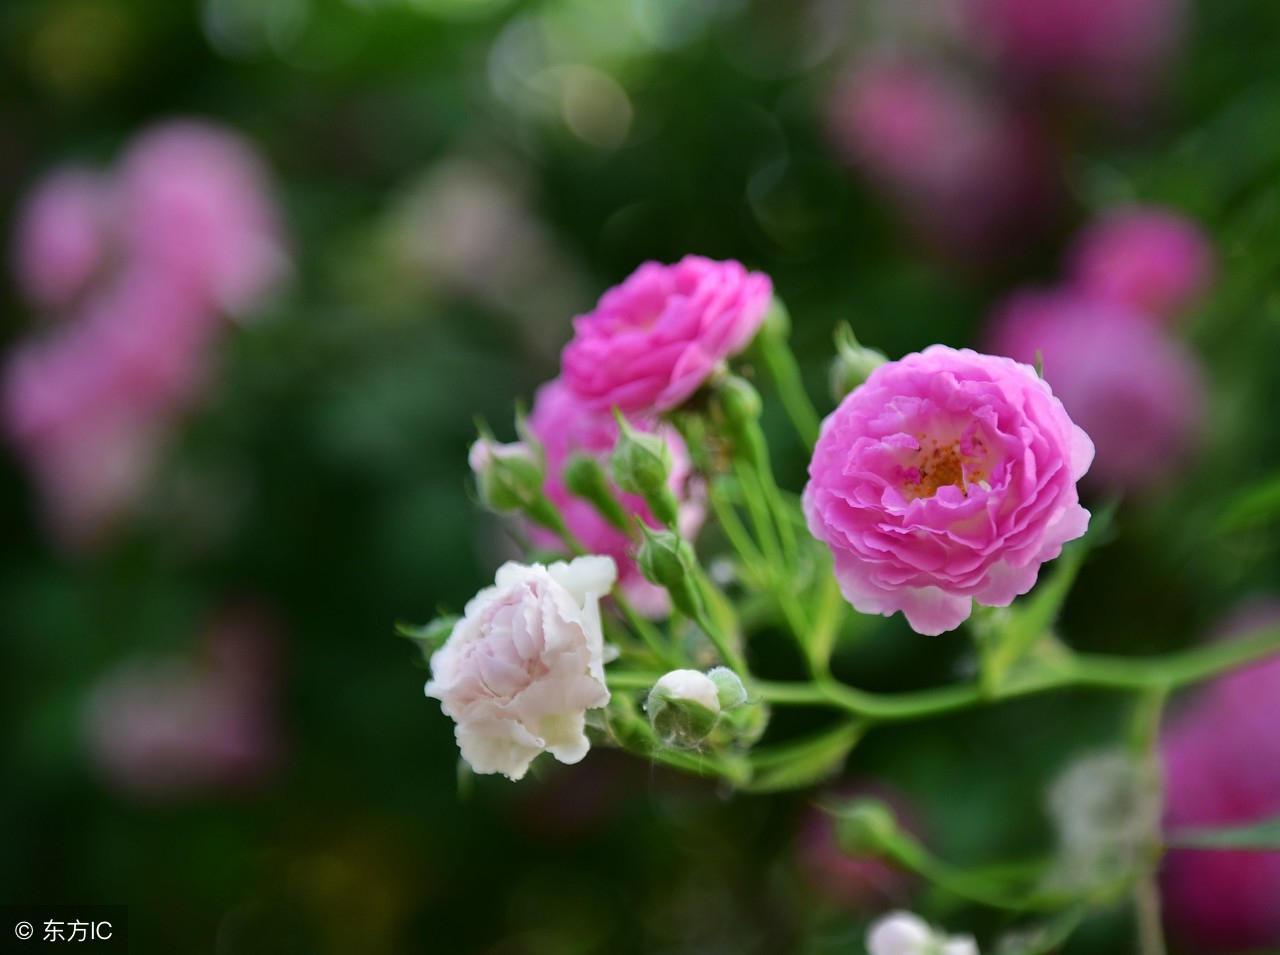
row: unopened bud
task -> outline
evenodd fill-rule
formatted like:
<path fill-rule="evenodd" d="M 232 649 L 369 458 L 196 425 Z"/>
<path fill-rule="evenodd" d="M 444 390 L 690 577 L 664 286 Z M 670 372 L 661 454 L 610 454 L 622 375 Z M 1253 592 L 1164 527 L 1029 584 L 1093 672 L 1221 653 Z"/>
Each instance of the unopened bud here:
<path fill-rule="evenodd" d="M 887 845 L 897 834 L 897 823 L 892 811 L 881 801 L 873 799 L 859 799 L 834 809 L 836 842 L 841 851 L 850 856 L 874 856 L 883 854 Z"/>
<path fill-rule="evenodd" d="M 675 608 L 692 619 L 698 619 L 703 613 L 695 582 L 696 556 L 688 542 L 672 531 L 653 529 L 641 523 L 642 540 L 636 555 L 637 563 L 643 575 L 651 582 L 667 589 Z"/>
<path fill-rule="evenodd" d="M 742 680 L 734 671 L 726 667 L 720 666 L 708 671 L 707 676 L 716 687 L 719 701 L 719 706 L 722 711 L 731 709 L 741 705 L 747 701 L 748 695 Z"/>
<path fill-rule="evenodd" d="M 763 405 L 759 392 L 751 383 L 736 375 L 726 375 L 718 382 L 716 396 L 719 413 L 726 432 L 733 444 L 736 454 L 740 454 L 753 464 L 760 465 L 767 459 L 767 449 L 759 421 Z"/>
<path fill-rule="evenodd" d="M 626 512 L 616 498 L 603 467 L 597 458 L 583 454 L 572 454 L 566 463 L 562 473 L 565 485 L 571 493 L 591 503 L 604 518 L 615 527 L 629 534 L 634 530 Z"/>
<path fill-rule="evenodd" d="M 610 465 L 615 482 L 622 491 L 642 497 L 656 518 L 665 526 L 672 527 L 677 524 L 679 506 L 668 484 L 671 472 L 671 455 L 666 443 L 659 435 L 637 430 L 621 414 L 617 414 L 619 437 L 610 458 Z"/>
<path fill-rule="evenodd" d="M 789 337 L 792 325 L 788 309 L 779 297 L 774 296 L 761 326 L 761 334 L 766 338 L 775 341 L 784 340 Z"/>
<path fill-rule="evenodd" d="M 487 436 L 482 436 L 471 447 L 468 457 L 469 464 L 475 476 L 481 500 L 490 509 L 499 512 L 519 511 L 527 508 L 541 496 L 544 475 L 541 459 L 534 449 L 524 442 L 500 443 Z"/>
<path fill-rule="evenodd" d="M 717 686 L 706 674 L 690 669 L 673 670 L 661 677 L 651 690 L 645 704 L 650 723 L 657 737 L 666 745 L 681 748 L 693 747 L 705 740 L 715 728 L 720 716 L 720 704 Z"/>
<path fill-rule="evenodd" d="M 859 343 L 849 325 L 843 324 L 837 328 L 835 339 L 837 355 L 830 368 L 830 387 L 835 400 L 839 401 L 867 380 L 872 371 L 888 361 L 887 356 L 880 351 L 863 346 Z"/>

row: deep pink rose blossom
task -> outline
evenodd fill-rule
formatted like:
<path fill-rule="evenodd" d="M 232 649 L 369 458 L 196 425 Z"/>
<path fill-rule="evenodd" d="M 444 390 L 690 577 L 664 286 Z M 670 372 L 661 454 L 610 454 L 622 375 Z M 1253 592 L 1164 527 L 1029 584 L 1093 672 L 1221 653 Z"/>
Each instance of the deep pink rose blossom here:
<path fill-rule="evenodd" d="M 1031 367 L 1006 359 L 938 345 L 878 368 L 824 420 L 802 500 L 810 531 L 831 548 L 842 593 L 858 611 L 888 615 L 901 610 L 912 628 L 925 635 L 954 629 L 970 615 L 973 603 L 1004 607 L 1033 587 L 1041 564 L 1058 556 L 1064 543 L 1083 535 L 1090 515 L 1078 502 L 1076 483 L 1089 467 L 1094 446 Z"/>
<path fill-rule="evenodd" d="M 595 457 L 605 464 L 618 439 L 618 426 L 612 415 L 589 410 L 565 385 L 560 378 L 543 385 L 537 393 L 528 423 L 531 432 L 545 450 L 547 473 L 543 491 L 559 511 L 567 526 L 589 552 L 611 556 L 617 565 L 619 590 L 641 613 L 654 618 L 664 617 L 671 611 L 667 592 L 644 578 L 634 560 L 634 541 L 604 519 L 591 503 L 568 492 L 562 473 L 571 454 L 580 453 Z M 672 426 L 633 421 L 633 427 L 660 434 L 671 453 L 670 486 L 679 503 L 679 530 L 686 539 L 693 539 L 702 523 L 705 511 L 701 489 L 694 481 L 691 462 L 683 440 Z M 641 497 L 623 493 L 614 488 L 615 496 L 624 509 L 655 529 L 660 525 Z M 536 527 L 529 528 L 535 543 L 556 547 L 558 540 L 552 532 Z"/>
<path fill-rule="evenodd" d="M 1255 823 L 1280 815 L 1280 739 L 1275 730 L 1280 721 L 1280 659 L 1272 659 L 1221 678 L 1200 691 L 1190 707 L 1170 720 L 1161 742 L 1165 771 L 1165 829 L 1172 834 L 1181 829 L 1232 827 Z M 1263 852 L 1173 850 L 1163 860 L 1161 876 L 1165 912 L 1172 932 L 1199 950 L 1215 952 L 1271 951 L 1280 945 L 1280 854 Z M 1264 612 L 1248 614 L 1253 627 L 1274 625 L 1280 617 L 1274 604 Z"/>
<path fill-rule="evenodd" d="M 738 261 L 716 261 L 697 256 L 687 256 L 672 266 L 647 261 L 622 283 L 606 292 L 593 311 L 574 319 L 574 337 L 563 351 L 562 378 L 583 405 L 604 413 L 615 407 L 627 414 L 657 414 L 671 410 L 688 398 L 727 358 L 749 345 L 771 304 L 772 283 L 765 274 L 747 271 Z"/>
<path fill-rule="evenodd" d="M 1073 418 L 1092 437 L 1097 455 L 1088 482 L 1115 489 L 1138 489 L 1165 476 L 1184 460 L 1194 443 L 1204 400 L 1200 374 L 1194 358 L 1164 330 L 1125 307 L 1067 291 L 1027 291 L 1015 295 L 997 309 L 987 340 L 988 349 L 1023 362 L 1034 362 L 1039 351 L 1044 375 Z"/>
<path fill-rule="evenodd" d="M 1214 272 L 1214 256 L 1206 236 L 1193 222 L 1171 211 L 1150 207 L 1133 207 L 1115 210 L 1083 231 L 1076 241 L 1071 257 L 1070 274 L 1074 284 L 1089 294 L 1134 309 L 1137 314 L 1158 318 L 1169 318 L 1196 300 L 1208 288 Z"/>

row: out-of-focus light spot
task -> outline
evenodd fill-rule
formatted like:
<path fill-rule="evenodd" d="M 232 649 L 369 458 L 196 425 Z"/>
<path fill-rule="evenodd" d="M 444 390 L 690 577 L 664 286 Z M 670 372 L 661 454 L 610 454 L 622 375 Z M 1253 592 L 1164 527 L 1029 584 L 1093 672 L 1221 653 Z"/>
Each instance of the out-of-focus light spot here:
<path fill-rule="evenodd" d="M 632 21 L 650 45 L 661 50 L 674 50 L 696 38 L 712 20 L 719 16 L 725 5 L 723 0 L 703 0 L 692 4 L 684 0 L 631 0 L 630 11 Z"/>
<path fill-rule="evenodd" d="M 37 82 L 61 95 L 78 98 L 103 92 L 125 71 L 135 57 L 138 37 L 136 28 L 128 12 L 113 0 L 65 0 L 41 5 L 32 33 L 29 50 L 30 71 Z"/>
<path fill-rule="evenodd" d="M 221 54 L 232 59 L 260 55 L 269 51 L 282 58 L 290 52 L 302 36 L 310 22 L 312 13 L 310 0 L 205 0 L 201 13 L 202 26 L 211 45 Z"/>
<path fill-rule="evenodd" d="M 543 76 L 556 90 L 560 114 L 567 128 L 583 142 L 601 149 L 611 150 L 619 148 L 625 141 L 630 130 L 634 114 L 632 104 L 625 90 L 608 74 L 589 66 L 565 64 L 547 71 Z"/>
<path fill-rule="evenodd" d="M 425 14 L 450 19 L 465 19 L 482 17 L 508 5 L 511 0 L 402 0 L 409 8 Z"/>

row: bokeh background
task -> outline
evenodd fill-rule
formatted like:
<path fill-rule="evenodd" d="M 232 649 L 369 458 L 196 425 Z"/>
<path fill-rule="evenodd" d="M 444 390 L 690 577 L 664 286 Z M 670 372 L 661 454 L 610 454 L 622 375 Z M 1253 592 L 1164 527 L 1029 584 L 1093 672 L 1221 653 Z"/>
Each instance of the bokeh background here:
<path fill-rule="evenodd" d="M 837 322 L 893 357 L 933 343 L 980 345 L 999 304 L 1018 288 L 1062 286 L 1078 233 L 1126 203 L 1160 206 L 1187 218 L 1212 252 L 1213 267 L 1158 333 L 1193 364 L 1201 383 L 1151 398 L 1155 420 L 1126 435 L 1127 396 L 1100 397 L 1129 445 L 1176 407 L 1177 450 L 1124 488 L 1112 539 L 1085 567 L 1060 629 L 1080 649 L 1137 654 L 1194 644 L 1279 590 L 1280 318 L 1280 7 L 1269 0 L 1106 2 L 746 0 L 7 0 L 0 8 L 1 347 L 6 351 L 0 490 L 0 901 L 129 903 L 135 952 L 314 953 L 859 952 L 867 917 L 891 905 L 923 905 L 954 929 L 990 933 L 1007 921 L 837 855 L 811 812 L 812 792 L 745 798 L 598 747 L 580 767 L 546 766 L 523 784 L 459 774 L 451 724 L 422 693 L 422 659 L 391 627 L 460 608 L 513 550 L 500 525 L 475 506 L 465 462 L 477 415 L 508 437 L 515 403 L 553 375 L 573 317 L 645 259 L 736 258 L 771 275 L 794 320 L 793 340 L 819 409 L 833 407 L 827 377 Z M 874 734 L 852 756 L 837 789 L 886 792 L 940 854 L 981 866 L 1044 852 L 1053 840 L 1042 794 L 1070 759 L 1117 738 L 1128 715 L 1114 698 L 1080 692 Z M 888 690 L 930 685 L 972 672 L 964 636 L 925 639 L 877 619 L 840 647 L 837 671 L 864 687 Z M 1068 952 L 1131 952 L 1130 915 L 1122 907 L 1089 920 Z M 806 460 L 774 402 L 766 414 L 782 483 L 799 490 Z M 80 187 L 33 206 L 50 173 L 71 165 Z M 797 662 L 763 648 L 763 665 L 788 676 Z"/>

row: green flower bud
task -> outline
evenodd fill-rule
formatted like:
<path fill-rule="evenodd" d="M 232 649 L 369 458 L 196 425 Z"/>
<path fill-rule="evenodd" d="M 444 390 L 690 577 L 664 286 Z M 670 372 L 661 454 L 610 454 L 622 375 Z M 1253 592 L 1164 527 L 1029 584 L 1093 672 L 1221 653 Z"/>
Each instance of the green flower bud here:
<path fill-rule="evenodd" d="M 882 801 L 863 797 L 834 809 L 836 841 L 841 851 L 850 856 L 871 856 L 882 855 L 897 833 L 897 822 L 892 812 Z"/>
<path fill-rule="evenodd" d="M 726 667 L 720 666 L 708 671 L 707 676 L 715 685 L 717 690 L 720 709 L 724 711 L 741 705 L 747 701 L 748 695 L 742 680 L 734 671 Z"/>
<path fill-rule="evenodd" d="M 634 527 L 614 494 L 608 478 L 599 460 L 594 457 L 583 454 L 574 454 L 569 457 L 562 472 L 565 485 L 571 493 L 593 504 L 598 512 L 615 527 L 630 535 L 634 531 Z"/>
<path fill-rule="evenodd" d="M 742 455 L 753 464 L 761 467 L 767 459 L 767 447 L 759 421 L 763 405 L 760 394 L 752 384 L 739 376 L 725 375 L 718 383 L 716 392 L 717 408 L 727 434 L 732 442 L 736 454 Z"/>
<path fill-rule="evenodd" d="M 765 339 L 777 341 L 788 339 L 792 325 L 788 309 L 779 297 L 774 296 L 761 326 L 761 334 Z"/>
<path fill-rule="evenodd" d="M 642 541 L 636 555 L 637 563 L 645 578 L 651 582 L 666 588 L 676 609 L 692 619 L 700 619 L 703 610 L 695 583 L 696 557 L 691 546 L 676 533 L 666 530 L 655 530 L 641 523 Z"/>
<path fill-rule="evenodd" d="M 500 513 L 525 510 L 541 497 L 544 475 L 543 462 L 534 449 L 524 442 L 500 443 L 483 434 L 471 447 L 468 457 L 469 464 L 475 476 L 481 500 L 486 507 Z"/>
<path fill-rule="evenodd" d="M 655 735 L 664 745 L 679 748 L 690 748 L 696 746 L 708 737 L 717 725 L 721 713 L 717 685 L 705 674 L 694 670 L 682 669 L 666 673 L 652 688 L 645 703 L 645 708 Z"/>
<path fill-rule="evenodd" d="M 862 384 L 876 368 L 888 361 L 887 357 L 880 351 L 862 346 L 857 340 L 850 326 L 843 324 L 837 328 L 835 339 L 837 355 L 830 368 L 830 386 L 834 399 L 838 401 Z"/>
<path fill-rule="evenodd" d="M 622 491 L 641 496 L 655 516 L 664 526 L 673 527 L 677 525 L 679 505 L 668 484 L 671 472 L 671 455 L 665 442 L 657 435 L 635 429 L 620 413 L 616 413 L 619 429 L 619 437 L 610 458 L 610 465 L 615 482 Z"/>

